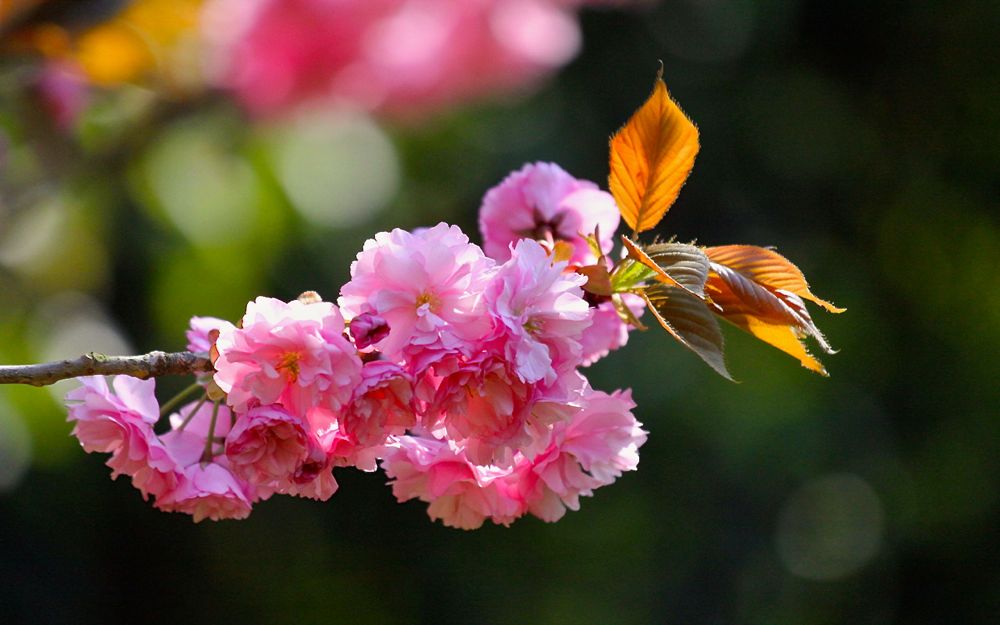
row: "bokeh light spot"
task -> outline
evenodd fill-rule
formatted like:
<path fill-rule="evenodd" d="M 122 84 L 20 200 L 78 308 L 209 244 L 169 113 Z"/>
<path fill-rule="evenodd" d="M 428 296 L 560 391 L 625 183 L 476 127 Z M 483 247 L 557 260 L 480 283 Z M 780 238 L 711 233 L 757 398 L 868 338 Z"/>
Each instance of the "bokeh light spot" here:
<path fill-rule="evenodd" d="M 779 557 L 788 571 L 799 577 L 815 580 L 834 580 L 848 576 L 864 566 L 878 551 L 882 540 L 884 513 L 880 498 L 866 481 L 854 474 L 832 474 L 808 482 L 789 498 L 781 512 L 777 525 L 776 544 Z"/>
<path fill-rule="evenodd" d="M 273 129 L 270 137 L 271 153 L 276 174 L 293 205 L 303 217 L 316 224 L 333 227 L 342 227 L 364 222 L 388 203 L 397 191 L 400 175 L 398 159 L 394 148 L 385 133 L 368 117 L 360 113 L 344 111 L 313 111 L 304 113 Z"/>
<path fill-rule="evenodd" d="M 249 164 L 239 156 L 226 150 L 217 136 L 211 132 L 212 127 L 197 123 L 180 124 L 169 129 L 149 153 L 143 164 L 143 173 L 154 198 L 172 224 L 190 240 L 196 243 L 221 243 L 241 239 L 251 231 L 256 215 L 256 178 Z"/>

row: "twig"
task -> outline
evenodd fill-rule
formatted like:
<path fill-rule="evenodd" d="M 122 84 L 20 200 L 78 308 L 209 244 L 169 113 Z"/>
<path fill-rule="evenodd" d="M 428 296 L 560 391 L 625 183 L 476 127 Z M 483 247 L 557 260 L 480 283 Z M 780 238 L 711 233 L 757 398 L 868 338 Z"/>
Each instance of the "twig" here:
<path fill-rule="evenodd" d="M 171 375 L 191 375 L 214 370 L 208 358 L 189 352 L 168 353 L 160 351 L 154 351 L 140 356 L 109 356 L 92 352 L 75 359 L 29 365 L 8 365 L 0 366 L 0 384 L 26 384 L 36 386 L 50 385 L 60 380 L 89 375 L 126 375 L 142 379 Z"/>

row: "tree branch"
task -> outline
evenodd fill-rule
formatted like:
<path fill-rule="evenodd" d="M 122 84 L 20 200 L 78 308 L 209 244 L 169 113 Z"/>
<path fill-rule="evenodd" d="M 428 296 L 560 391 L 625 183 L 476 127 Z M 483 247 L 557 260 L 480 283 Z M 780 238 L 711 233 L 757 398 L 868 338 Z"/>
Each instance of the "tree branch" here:
<path fill-rule="evenodd" d="M 26 384 L 36 386 L 50 385 L 60 380 L 91 375 L 126 375 L 142 379 L 171 375 L 189 375 L 214 371 L 212 365 L 208 358 L 187 351 L 171 353 L 155 351 L 140 356 L 109 356 L 92 352 L 75 359 L 31 365 L 8 365 L 0 366 L 0 384 Z"/>

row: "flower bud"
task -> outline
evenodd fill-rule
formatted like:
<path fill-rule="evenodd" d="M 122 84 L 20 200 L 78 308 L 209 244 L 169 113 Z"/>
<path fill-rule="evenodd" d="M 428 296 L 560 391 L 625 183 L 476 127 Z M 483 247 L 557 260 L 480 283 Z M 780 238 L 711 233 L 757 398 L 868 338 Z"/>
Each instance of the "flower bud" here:
<path fill-rule="evenodd" d="M 304 304 L 310 304 L 319 303 L 323 301 L 321 296 L 315 291 L 310 290 L 302 293 L 298 296 L 297 300 Z"/>
<path fill-rule="evenodd" d="M 356 345 L 360 349 L 364 349 L 380 341 L 388 335 L 389 331 L 389 326 L 387 322 L 383 317 L 370 313 L 362 313 L 350 321 L 350 333 Z"/>

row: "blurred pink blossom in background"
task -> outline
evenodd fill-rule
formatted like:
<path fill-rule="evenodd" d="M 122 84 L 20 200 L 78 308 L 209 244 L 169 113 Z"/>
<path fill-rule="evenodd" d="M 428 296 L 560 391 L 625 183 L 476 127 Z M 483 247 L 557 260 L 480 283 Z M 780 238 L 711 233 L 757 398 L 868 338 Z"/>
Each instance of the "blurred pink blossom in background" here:
<path fill-rule="evenodd" d="M 273 114 L 306 100 L 346 100 L 361 107 L 402 117 L 503 90 L 525 89 L 572 59 L 580 49 L 581 34 L 573 9 L 586 2 L 547 0 L 210 0 L 204 10 L 203 30 L 211 45 L 214 80 L 221 86 L 232 90 L 254 114 Z"/>
<path fill-rule="evenodd" d="M 85 78 L 77 66 L 70 61 L 54 61 L 46 64 L 38 76 L 33 88 L 42 108 L 60 132 L 71 129 L 79 115 L 87 106 L 89 98 Z"/>

